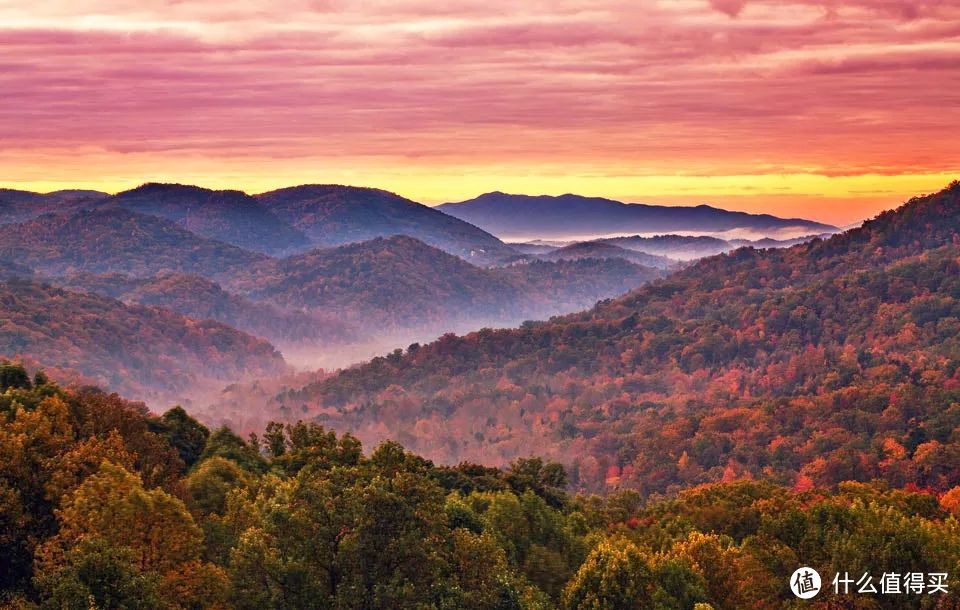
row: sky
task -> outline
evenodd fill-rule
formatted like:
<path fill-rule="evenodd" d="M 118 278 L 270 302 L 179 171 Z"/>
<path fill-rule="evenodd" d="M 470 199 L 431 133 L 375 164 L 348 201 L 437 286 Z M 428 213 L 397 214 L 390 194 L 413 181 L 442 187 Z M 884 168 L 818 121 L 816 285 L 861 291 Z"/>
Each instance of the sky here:
<path fill-rule="evenodd" d="M 92 188 L 115 192 L 149 181 L 170 181 L 257 192 L 301 183 L 340 183 L 380 187 L 429 204 L 466 199 L 491 190 L 533 194 L 577 193 L 645 203 L 697 204 L 849 224 L 922 193 L 936 191 L 960 176 L 960 6 L 956 0 L 591 0 L 447 0 L 235 0 L 228 2 L 169 0 L 0 0 L 0 186 L 33 190 Z"/>

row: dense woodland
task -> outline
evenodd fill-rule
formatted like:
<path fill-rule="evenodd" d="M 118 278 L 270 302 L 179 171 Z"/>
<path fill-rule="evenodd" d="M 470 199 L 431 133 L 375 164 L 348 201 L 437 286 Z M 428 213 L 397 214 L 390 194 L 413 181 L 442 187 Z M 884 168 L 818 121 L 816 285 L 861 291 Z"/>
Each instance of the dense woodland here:
<path fill-rule="evenodd" d="M 217 389 L 236 378 L 278 375 L 288 370 L 285 361 L 270 343 L 211 320 L 194 320 L 166 309 L 129 305 L 99 295 L 74 292 L 27 280 L 13 279 L 0 283 L 0 344 L 5 355 L 21 355 L 22 359 L 43 364 L 50 375 L 68 382 L 123 389 L 151 398 L 188 393 L 210 383 Z"/>
<path fill-rule="evenodd" d="M 671 491 L 708 482 L 759 477 L 801 489 L 859 479 L 943 492 L 960 483 L 960 261 L 960 184 L 916 200 L 844 234 L 779 251 L 744 249 L 709 259 L 586 312 L 510 330 L 485 330 L 460 337 L 450 335 L 428 345 L 416 345 L 279 396 L 275 403 L 312 414 L 322 422 L 352 431 L 368 441 L 390 436 L 436 460 L 467 459 L 500 464 L 533 452 L 567 463 L 574 487 L 599 491 L 631 486 L 646 493 Z"/>
<path fill-rule="evenodd" d="M 21 365 L 3 364 L 0 371 L 0 597 L 8 608 L 246 608 L 253 609 L 358 608 L 542 609 L 649 608 L 687 610 L 796 607 L 785 578 L 798 565 L 811 565 L 822 572 L 955 572 L 960 565 L 960 487 L 939 496 L 920 490 L 895 490 L 881 483 L 843 483 L 828 489 L 790 490 L 771 483 L 744 481 L 694 487 L 669 498 L 646 498 L 631 490 L 605 496 L 569 496 L 564 467 L 534 458 L 516 460 L 502 470 L 469 463 L 441 467 L 387 441 L 365 454 L 358 439 L 311 423 L 269 424 L 263 433 L 244 440 L 226 428 L 210 431 L 178 407 L 154 416 L 141 404 L 95 390 L 63 391 L 39 372 L 31 377 Z M 945 593 L 860 597 L 864 608 L 948 608 L 960 603 L 956 590 Z M 851 598 L 827 592 L 803 607 L 851 607 Z"/>

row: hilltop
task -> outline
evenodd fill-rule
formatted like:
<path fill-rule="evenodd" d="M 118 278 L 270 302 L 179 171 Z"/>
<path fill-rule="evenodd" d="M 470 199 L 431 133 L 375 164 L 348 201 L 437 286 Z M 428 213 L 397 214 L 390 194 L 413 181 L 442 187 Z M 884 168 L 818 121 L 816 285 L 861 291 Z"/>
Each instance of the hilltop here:
<path fill-rule="evenodd" d="M 49 275 L 63 275 L 79 272 L 99 273 L 120 272 L 138 276 L 152 275 L 165 270 L 213 276 L 267 260 L 265 255 L 253 253 L 228 244 L 196 235 L 165 219 L 139 214 L 122 209 L 83 210 L 74 214 L 47 214 L 23 223 L 0 226 L 0 256 Z"/>
<path fill-rule="evenodd" d="M 477 264 L 489 264 L 516 253 L 493 235 L 437 210 L 383 190 L 339 185 L 301 185 L 260 194 L 256 197 L 283 219 L 306 234 L 318 246 L 334 246 L 397 235 L 406 235 Z"/>

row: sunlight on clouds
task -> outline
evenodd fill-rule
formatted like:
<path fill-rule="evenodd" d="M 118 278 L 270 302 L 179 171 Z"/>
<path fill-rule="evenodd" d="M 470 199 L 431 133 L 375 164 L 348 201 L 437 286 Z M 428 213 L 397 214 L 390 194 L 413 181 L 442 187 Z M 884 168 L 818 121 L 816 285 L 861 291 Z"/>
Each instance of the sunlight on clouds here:
<path fill-rule="evenodd" d="M 84 186 L 115 190 L 149 180 L 170 180 L 257 190 L 304 182 L 344 182 L 381 186 L 430 203 L 465 198 L 492 189 L 531 193 L 572 192 L 669 203 L 710 202 L 733 208 L 807 215 L 843 223 L 867 216 L 913 192 L 935 190 L 960 172 L 954 144 L 960 134 L 960 67 L 957 63 L 960 8 L 952 3 L 911 3 L 894 0 L 747 0 L 546 1 L 521 4 L 497 0 L 437 4 L 423 0 L 352 2 L 320 0 L 243 1 L 239 3 L 97 0 L 82 4 L 51 0 L 30 5 L 0 1 L 0 41 L 5 51 L 0 79 L 0 176 L 5 184 L 42 188 Z"/>

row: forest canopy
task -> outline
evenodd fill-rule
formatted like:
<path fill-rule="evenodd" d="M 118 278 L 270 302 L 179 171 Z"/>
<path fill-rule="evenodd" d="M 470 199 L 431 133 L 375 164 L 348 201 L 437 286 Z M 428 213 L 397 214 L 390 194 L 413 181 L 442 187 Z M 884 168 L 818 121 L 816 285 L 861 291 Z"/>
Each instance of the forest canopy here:
<path fill-rule="evenodd" d="M 502 470 L 469 463 L 443 467 L 386 441 L 365 454 L 357 438 L 311 423 L 269 424 L 262 434 L 241 438 L 225 427 L 211 431 L 178 407 L 156 416 L 137 403 L 92 389 L 67 391 L 14 363 L 0 365 L 0 594 L 6 607 L 25 608 L 560 608 L 732 609 L 786 607 L 792 600 L 786 578 L 797 565 L 810 565 L 825 574 L 854 568 L 869 572 L 954 571 L 960 564 L 960 487 L 944 494 L 894 489 L 882 483 L 842 483 L 829 488 L 789 489 L 765 482 L 745 481 L 698 486 L 668 497 L 644 497 L 633 490 L 602 496 L 569 495 L 564 467 L 538 458 L 518 459 Z M 960 599 L 950 588 L 947 593 L 875 597 L 876 608 L 953 607 Z"/>

